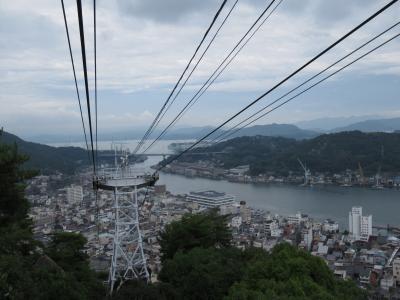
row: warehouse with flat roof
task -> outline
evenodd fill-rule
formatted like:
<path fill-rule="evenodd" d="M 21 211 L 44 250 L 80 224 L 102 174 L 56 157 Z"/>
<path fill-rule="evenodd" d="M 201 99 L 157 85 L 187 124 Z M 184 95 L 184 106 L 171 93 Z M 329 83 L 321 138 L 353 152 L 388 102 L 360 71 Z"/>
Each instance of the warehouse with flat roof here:
<path fill-rule="evenodd" d="M 203 206 L 209 208 L 214 208 L 219 207 L 223 205 L 230 205 L 234 203 L 235 197 L 231 195 L 229 195 L 223 192 L 219 192 L 211 190 L 206 190 L 202 191 L 190 192 L 187 196 L 187 201 L 189 201 L 197 203 L 201 206 Z"/>

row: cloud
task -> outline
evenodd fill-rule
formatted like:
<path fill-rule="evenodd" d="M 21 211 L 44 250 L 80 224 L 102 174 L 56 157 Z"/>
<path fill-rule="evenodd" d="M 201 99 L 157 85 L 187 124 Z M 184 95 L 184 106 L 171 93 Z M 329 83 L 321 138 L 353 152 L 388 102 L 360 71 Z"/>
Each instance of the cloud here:
<path fill-rule="evenodd" d="M 111 121 L 104 126 L 114 126 L 118 121 L 122 124 L 148 124 L 157 112 L 184 68 L 221 1 L 213 0 L 161 0 L 157 1 L 119 0 L 98 2 L 98 78 L 100 119 Z M 66 123 L 79 121 L 79 116 L 60 3 L 50 0 L 27 1 L 27 0 L 3 2 L 0 7 L 0 104 L 8 109 L 0 111 L 0 117 L 14 127 L 20 117 L 33 124 L 39 118 L 52 120 L 52 114 L 62 115 Z M 277 10 L 226 70 L 204 97 L 204 103 L 210 104 L 211 99 L 219 99 L 229 109 L 243 107 L 251 97 L 264 91 L 382 6 L 382 1 L 362 0 L 347 1 L 343 0 L 285 0 Z M 262 0 L 242 0 L 237 6 L 192 78 L 173 108 L 170 115 L 185 103 L 203 83 L 269 2 Z M 291 82 L 289 86 L 310 76 L 398 20 L 400 5 L 395 5 L 392 9 L 311 66 Z M 400 77 L 399 54 L 400 43 L 398 39 L 370 57 L 355 65 L 346 73 L 350 76 L 390 76 L 396 78 Z M 69 25 L 81 96 L 84 101 L 82 68 L 75 1 L 65 0 Z M 93 62 L 92 11 L 91 2 L 84 2 L 84 9 L 87 51 L 91 93 L 93 101 Z M 198 125 L 212 123 L 223 118 L 228 110 L 222 107 L 208 114 L 209 106 L 198 104 L 199 111 L 184 121 Z M 50 130 L 51 126 L 43 126 L 41 130 Z M 237 101 L 232 108 L 229 101 Z M 227 6 L 232 5 L 233 1 L 228 1 Z"/>
<path fill-rule="evenodd" d="M 148 1 L 133 0 L 117 0 L 119 11 L 123 14 L 134 16 L 134 17 L 146 20 L 150 20 L 158 22 L 175 23 L 182 20 L 183 18 L 187 18 L 193 15 L 200 15 L 206 12 L 211 12 L 211 9 L 219 5 L 219 1 L 213 0 L 184 0 L 186 1 L 178 0 Z"/>

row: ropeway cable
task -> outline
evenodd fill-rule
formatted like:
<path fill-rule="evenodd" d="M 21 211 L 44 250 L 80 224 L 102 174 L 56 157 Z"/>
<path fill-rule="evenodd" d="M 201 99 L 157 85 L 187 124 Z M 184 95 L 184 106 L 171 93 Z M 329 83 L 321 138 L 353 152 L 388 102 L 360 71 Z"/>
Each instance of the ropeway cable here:
<path fill-rule="evenodd" d="M 82 5 L 81 0 L 76 0 L 77 6 L 78 16 L 80 36 L 81 46 L 82 57 L 85 87 L 87 106 L 90 133 L 91 145 L 92 158 L 93 166 L 93 172 L 95 176 L 96 174 L 96 167 L 94 149 L 93 136 L 91 116 L 90 105 L 89 91 L 88 82 L 87 70 L 86 57 L 85 43 L 84 32 L 84 28 L 82 12 Z"/>
<path fill-rule="evenodd" d="M 181 86 L 177 93 L 175 95 L 171 102 L 168 105 L 168 106 L 164 111 L 161 116 L 156 123 L 149 135 L 150 136 L 151 134 L 158 125 L 168 111 L 169 109 L 175 101 L 191 76 L 206 53 L 217 36 L 223 26 L 224 25 L 231 14 L 233 10 L 236 6 L 238 2 L 238 0 L 236 0 L 222 22 L 219 27 L 214 34 L 212 38 L 204 51 L 194 67 L 188 76 L 185 81 Z"/>
<path fill-rule="evenodd" d="M 211 23 L 207 29 L 200 42 L 195 51 L 184 70 L 180 76 L 174 87 L 166 100 L 158 113 L 150 126 L 135 149 L 134 148 L 133 154 L 136 154 L 143 144 L 149 135 L 158 119 L 168 103 L 182 79 L 184 75 L 188 69 L 203 43 L 212 28 L 218 17 L 225 5 L 227 1 L 228 0 L 224 0 L 221 5 L 214 17 Z"/>
<path fill-rule="evenodd" d="M 161 170 L 168 164 L 182 156 L 185 153 L 192 149 L 201 142 L 208 138 L 211 135 L 252 106 L 273 91 L 281 85 L 290 79 L 326 53 L 339 44 L 348 37 L 350 36 L 368 23 L 374 19 L 393 5 L 399 1 L 397 0 L 392 0 L 380 9 L 366 19 L 358 25 L 352 29 L 340 38 L 330 45 L 304 64 L 293 72 L 280 81 L 271 88 L 250 103 L 238 112 L 229 118 L 217 127 L 201 138 L 179 154 L 169 159 L 165 162 L 163 162 L 161 166 L 157 168 L 156 172 Z"/>
<path fill-rule="evenodd" d="M 363 58 L 382 47 L 396 38 L 400 36 L 400 33 L 399 33 L 382 43 L 367 52 L 334 72 L 318 81 L 312 85 L 300 92 L 286 100 L 277 106 L 259 116 L 255 119 L 238 128 L 230 133 L 221 140 L 216 142 L 219 142 L 236 133 L 242 129 L 250 125 L 279 108 L 289 102 L 308 91 L 314 87 L 318 85 L 343 70 L 362 59 Z"/>
<path fill-rule="evenodd" d="M 299 85 L 289 91 L 280 97 L 273 101 L 250 116 L 241 121 L 231 128 L 223 132 L 219 135 L 211 140 L 206 142 L 211 143 L 218 143 L 237 132 L 230 133 L 241 125 L 255 116 L 261 113 L 268 108 L 290 94 L 311 81 L 317 77 L 333 67 L 347 58 L 353 54 L 366 46 L 375 40 L 394 28 L 400 24 L 400 21 L 380 33 L 361 45 L 344 56 L 319 72 L 308 79 Z"/>
<path fill-rule="evenodd" d="M 205 91 L 221 74 L 248 42 L 260 28 L 275 10 L 279 6 L 283 0 L 281 0 L 266 18 L 262 22 L 256 29 L 247 41 L 242 45 L 234 56 L 230 59 L 226 65 L 212 81 L 212 79 L 234 52 L 262 18 L 275 1 L 276 0 L 272 0 L 267 7 L 263 10 L 261 14 L 237 43 L 227 56 L 226 56 L 220 64 L 209 77 L 206 81 L 185 106 L 185 107 L 181 109 L 177 116 L 170 122 L 158 136 L 142 153 L 143 154 L 151 148 L 169 129 L 172 126 L 181 118 L 188 108 L 189 105 L 194 104 L 193 101 L 197 101 Z M 206 89 L 203 88 L 210 82 Z"/>
<path fill-rule="evenodd" d="M 80 96 L 79 90 L 77 82 L 76 74 L 74 62 L 71 45 L 69 33 L 67 20 L 65 11 L 64 2 L 65 1 L 61 0 L 62 9 L 63 13 L 64 20 L 66 32 L 68 44 L 70 57 L 73 73 L 76 91 L 79 107 L 81 119 L 83 130 L 86 147 L 88 155 L 89 163 L 91 162 L 90 157 L 89 146 L 88 144 L 86 131 L 85 124 L 83 117 L 83 115 Z"/>

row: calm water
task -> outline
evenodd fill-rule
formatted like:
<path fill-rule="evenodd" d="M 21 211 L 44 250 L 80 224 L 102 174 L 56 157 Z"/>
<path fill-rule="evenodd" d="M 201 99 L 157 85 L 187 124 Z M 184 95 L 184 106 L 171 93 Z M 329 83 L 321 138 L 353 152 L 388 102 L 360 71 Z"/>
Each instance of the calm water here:
<path fill-rule="evenodd" d="M 400 190 L 376 190 L 364 188 L 348 188 L 332 186 L 324 186 L 304 187 L 288 185 L 252 184 L 246 184 L 197 178 L 188 178 L 178 175 L 161 173 L 158 184 L 166 184 L 168 190 L 175 194 L 204 189 L 210 189 L 235 195 L 237 201 L 245 200 L 250 206 L 268 211 L 274 214 L 288 215 L 300 211 L 320 220 L 331 218 L 339 222 L 342 228 L 348 227 L 348 213 L 352 206 L 362 206 L 364 214 L 373 214 L 373 225 L 393 225 L 400 226 Z M 169 153 L 168 145 L 174 141 L 161 141 L 148 153 Z M 157 163 L 162 158 L 158 157 L 151 157 L 141 166 L 146 168 Z M 138 141 L 126 141 L 126 145 L 132 150 Z M 110 142 L 100 142 L 100 148 L 105 149 L 110 148 Z M 59 143 L 53 146 L 60 146 Z M 78 143 L 73 145 L 80 146 Z"/>
<path fill-rule="evenodd" d="M 166 184 L 168 190 L 174 193 L 186 193 L 194 190 L 209 189 L 226 192 L 235 196 L 237 200 L 245 200 L 251 207 L 267 210 L 274 214 L 288 215 L 300 211 L 313 217 L 313 218 L 322 220 L 327 218 L 331 218 L 339 222 L 342 227 L 348 226 L 348 214 L 352 206 L 363 206 L 363 214 L 373 214 L 373 225 L 400 225 L 400 191 L 396 190 L 378 190 L 355 188 L 347 188 L 330 186 L 308 187 L 304 187 L 288 185 L 252 184 L 235 183 L 226 181 L 218 181 L 200 178 L 188 178 L 178 175 L 161 173 L 159 183 Z"/>

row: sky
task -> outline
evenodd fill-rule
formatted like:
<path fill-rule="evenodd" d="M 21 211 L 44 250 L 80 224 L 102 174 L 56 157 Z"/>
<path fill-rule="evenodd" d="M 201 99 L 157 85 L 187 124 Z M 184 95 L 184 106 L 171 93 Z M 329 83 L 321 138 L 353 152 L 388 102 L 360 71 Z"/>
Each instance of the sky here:
<path fill-rule="evenodd" d="M 148 127 L 181 74 L 220 5 L 222 0 L 117 0 L 113 1 L 97 0 L 97 65 L 98 87 L 98 133 L 143 130 Z M 82 130 L 60 1 L 48 0 L 24 0 L 10 1 L 0 0 L 0 125 L 7 131 L 26 137 L 45 135 L 80 135 Z M 204 95 L 177 123 L 175 127 L 218 125 L 263 93 L 387 3 L 383 0 L 283 0 L 277 9 Z M 291 123 L 313 119 L 370 115 L 385 117 L 400 117 L 400 37 L 335 76 L 260 120 L 256 124 Z M 160 129 L 168 123 L 196 92 L 257 18 L 270 1 L 240 0 L 204 58 L 171 108 L 160 123 Z M 374 36 L 400 20 L 400 2 L 387 11 L 254 106 L 237 120 L 264 106 Z M 64 0 L 82 101 L 85 102 L 76 2 L 72 0 Z M 94 98 L 93 1 L 83 0 L 83 9 L 91 102 Z M 400 32 L 400 24 L 358 54 L 359 55 Z M 229 0 L 216 23 L 217 27 L 235 1 Z M 341 66 L 358 56 L 356 55 L 343 62 Z"/>

